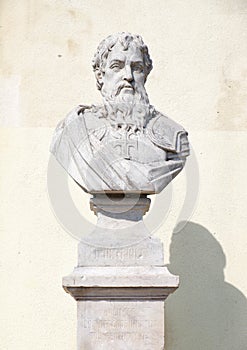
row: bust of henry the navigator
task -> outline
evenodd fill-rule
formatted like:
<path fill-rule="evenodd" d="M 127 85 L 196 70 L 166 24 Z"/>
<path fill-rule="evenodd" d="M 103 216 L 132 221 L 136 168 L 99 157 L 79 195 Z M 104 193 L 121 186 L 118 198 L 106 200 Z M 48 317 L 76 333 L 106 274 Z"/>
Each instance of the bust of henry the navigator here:
<path fill-rule="evenodd" d="M 189 144 L 187 138 L 187 133 L 181 126 L 159 112 L 150 104 L 144 85 L 153 65 L 147 47 L 140 36 L 124 32 L 111 35 L 100 43 L 93 59 L 93 68 L 97 82 L 97 87 L 103 96 L 103 104 L 88 106 L 81 105 L 75 108 L 56 128 L 51 147 L 51 151 L 59 162 L 76 182 L 86 191 L 90 193 L 110 192 L 114 193 L 139 192 L 148 194 L 160 192 L 182 169 L 189 154 Z"/>

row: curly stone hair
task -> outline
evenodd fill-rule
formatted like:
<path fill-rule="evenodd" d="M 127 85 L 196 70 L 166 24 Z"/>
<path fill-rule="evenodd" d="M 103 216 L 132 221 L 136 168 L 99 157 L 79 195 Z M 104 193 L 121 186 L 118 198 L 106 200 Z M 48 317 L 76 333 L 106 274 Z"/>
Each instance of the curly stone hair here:
<path fill-rule="evenodd" d="M 152 69 L 152 61 L 149 55 L 148 48 L 144 43 L 142 37 L 139 35 L 133 35 L 127 32 L 123 32 L 121 33 L 117 33 L 109 36 L 100 43 L 92 61 L 93 70 L 94 70 L 97 82 L 97 87 L 100 91 L 103 85 L 99 80 L 99 72 L 104 74 L 105 66 L 107 59 L 109 53 L 118 42 L 123 46 L 123 50 L 127 50 L 129 46 L 132 42 L 139 48 L 143 56 L 143 60 L 144 62 L 146 75 L 145 80 Z"/>

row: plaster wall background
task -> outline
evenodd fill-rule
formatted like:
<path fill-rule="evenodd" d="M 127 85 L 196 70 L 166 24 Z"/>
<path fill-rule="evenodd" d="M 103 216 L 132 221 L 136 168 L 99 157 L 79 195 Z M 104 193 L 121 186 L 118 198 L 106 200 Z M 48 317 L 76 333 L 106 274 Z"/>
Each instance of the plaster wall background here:
<path fill-rule="evenodd" d="M 196 155 L 200 173 L 199 197 L 188 224 L 177 236 L 172 233 L 177 223 L 181 200 L 186 190 L 185 175 L 180 175 L 173 183 L 174 198 L 170 213 L 157 232 L 165 244 L 165 261 L 173 271 L 181 275 L 181 289 L 167 301 L 167 350 L 245 349 L 246 331 L 242 325 L 247 323 L 246 303 L 247 287 L 246 270 L 247 254 L 246 175 L 247 121 L 246 117 L 247 73 L 247 3 L 243 0 L 127 1 L 39 0 L 2 0 L 0 4 L 1 73 L 0 86 L 0 123 L 1 181 L 0 264 L 1 286 L 0 292 L 1 308 L 0 316 L 1 328 L 0 350 L 38 349 L 76 349 L 76 304 L 61 288 L 61 278 L 76 266 L 77 241 L 60 226 L 52 212 L 47 191 L 47 165 L 50 157 L 49 147 L 54 127 L 77 103 L 89 104 L 101 101 L 91 67 L 91 59 L 100 40 L 112 33 L 125 30 L 142 35 L 153 60 L 154 68 L 149 77 L 146 86 L 152 105 L 183 125 L 187 130 Z M 92 223 L 95 219 L 87 204 L 88 196 L 80 193 L 73 182 L 69 181 L 70 190 L 77 206 Z M 221 309 L 222 300 L 232 308 Z M 222 329 L 221 323 L 230 320 Z"/>

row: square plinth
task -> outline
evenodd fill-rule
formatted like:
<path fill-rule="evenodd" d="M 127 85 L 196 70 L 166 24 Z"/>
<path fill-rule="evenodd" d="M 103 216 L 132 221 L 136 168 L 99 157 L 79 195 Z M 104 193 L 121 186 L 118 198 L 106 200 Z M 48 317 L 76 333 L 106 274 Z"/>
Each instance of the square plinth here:
<path fill-rule="evenodd" d="M 160 350 L 164 349 L 164 302 L 160 301 L 130 301 L 126 302 L 118 301 L 78 301 L 78 350 L 156 350 Z"/>

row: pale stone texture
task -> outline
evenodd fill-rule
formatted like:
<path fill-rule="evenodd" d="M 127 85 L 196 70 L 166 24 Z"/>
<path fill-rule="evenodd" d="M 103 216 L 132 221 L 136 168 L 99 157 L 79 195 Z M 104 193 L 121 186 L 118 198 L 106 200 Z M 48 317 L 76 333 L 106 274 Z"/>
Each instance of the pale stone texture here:
<path fill-rule="evenodd" d="M 98 108 L 92 107 L 85 108 L 79 106 L 68 115 L 56 128 L 51 147 L 51 151 L 59 162 L 71 176 L 82 188 L 91 193 L 102 192 L 127 192 L 160 193 L 184 167 L 185 159 L 189 154 L 189 149 L 186 131 L 170 119 L 156 111 L 148 116 L 147 124 L 138 130 L 133 122 L 129 123 L 124 119 L 115 125 L 111 125 L 108 117 L 103 115 L 103 111 L 98 112 Z M 132 128 L 135 130 L 126 130 Z"/>
<path fill-rule="evenodd" d="M 78 266 L 122 266 L 149 265 L 153 264 L 157 266 L 164 264 L 163 249 L 159 239 L 152 237 L 147 237 L 137 243 L 132 244 L 127 246 L 119 247 L 105 247 L 92 245 L 81 242 L 78 249 Z"/>
<path fill-rule="evenodd" d="M 164 300 L 179 287 L 179 278 L 169 273 L 163 262 L 163 245 L 158 239 L 153 239 L 143 223 L 143 217 L 149 209 L 150 201 L 147 195 L 161 192 L 176 176 L 184 167 L 186 158 L 189 154 L 189 144 L 186 131 L 178 124 L 158 112 L 150 105 L 144 85 L 153 65 L 147 49 L 140 36 L 123 32 L 109 36 L 100 43 L 93 60 L 93 66 L 98 86 L 103 98 L 103 106 L 80 106 L 68 115 L 56 128 L 52 142 L 51 151 L 57 160 L 83 190 L 92 194 L 90 208 L 98 216 L 97 224 L 94 230 L 88 233 L 84 239 L 88 243 L 80 242 L 78 265 L 71 274 L 63 279 L 63 287 L 77 302 L 78 311 L 77 350 L 92 349 L 134 349 L 159 350 L 164 349 L 165 338 L 164 327 Z M 125 256 L 123 249 L 133 248 L 137 254 Z M 98 261 L 96 253 L 100 253 Z M 114 251 L 115 255 L 107 254 Z"/>
<path fill-rule="evenodd" d="M 80 242 L 78 250 L 78 267 L 69 275 L 63 278 L 63 288 L 77 301 L 78 313 L 78 327 L 77 331 L 78 345 L 78 350 L 91 349 L 128 349 L 139 350 L 140 346 L 146 349 L 164 349 L 165 336 L 164 331 L 164 300 L 179 287 L 179 277 L 172 275 L 164 265 L 163 246 L 159 239 L 151 237 L 143 222 L 143 215 L 149 210 L 150 200 L 143 195 L 140 197 L 135 194 L 127 195 L 123 199 L 113 194 L 106 196 L 97 193 L 91 200 L 91 208 L 98 217 L 97 227 L 86 239 L 91 245 Z M 118 313 L 113 317 L 114 312 Z"/>
<path fill-rule="evenodd" d="M 57 160 L 74 180 L 88 193 L 138 193 L 152 194 L 161 192 L 182 170 L 189 152 L 189 143 L 185 129 L 174 121 L 157 111 L 150 103 L 145 88 L 145 84 L 152 67 L 152 62 L 147 48 L 140 35 L 121 32 L 109 36 L 100 42 L 93 59 L 92 64 L 98 87 L 102 95 L 103 105 L 78 106 L 59 123 L 55 131 L 50 149 Z"/>
<path fill-rule="evenodd" d="M 178 288 L 179 280 L 178 276 L 174 276 L 168 271 L 166 267 L 147 266 L 137 267 L 125 266 L 127 267 L 85 267 L 75 268 L 72 274 L 63 278 L 63 288 L 77 300 L 146 300 L 150 301 L 155 300 L 164 300 L 173 292 Z"/>
<path fill-rule="evenodd" d="M 196 209 L 189 220 L 196 222 L 208 229 L 209 235 L 217 239 L 224 252 L 226 260 L 224 275 L 216 255 L 193 275 L 193 271 L 198 262 L 194 251 L 187 247 L 190 264 L 179 271 L 182 277 L 180 291 L 168 299 L 170 320 L 166 320 L 169 332 L 167 350 L 208 350 L 210 345 L 212 349 L 223 350 L 244 349 L 246 342 L 242 343 L 243 335 L 234 319 L 240 319 L 241 309 L 236 316 L 237 297 L 224 299 L 225 286 L 235 288 L 246 303 L 247 279 L 243 277 L 243 268 L 246 264 L 246 214 L 246 198 L 243 190 L 246 186 L 246 163 L 243 159 L 243 150 L 247 148 L 245 95 L 246 69 L 246 2 L 242 0 L 196 1 L 124 1 L 119 12 L 114 1 L 101 2 L 97 1 L 32 1 L 21 0 L 1 2 L 1 33 L 2 51 L 1 78 L 10 102 L 14 90 L 14 104 L 3 103 L 1 119 L 11 127 L 1 129 L 1 173 L 1 246 L 1 331 L 0 348 L 11 350 L 59 350 L 76 349 L 75 324 L 76 303 L 62 291 L 60 277 L 70 273 L 72 265 L 76 265 L 76 251 L 77 241 L 64 230 L 52 215 L 46 189 L 47 176 L 45 170 L 48 159 L 48 149 L 54 128 L 65 112 L 81 102 L 90 103 L 99 99 L 92 76 L 90 64 L 92 53 L 101 38 L 111 33 L 127 29 L 135 33 L 142 33 L 145 40 L 150 43 L 150 51 L 155 62 L 156 71 L 151 72 L 148 83 L 151 102 L 160 110 L 166 112 L 190 131 L 190 138 L 200 166 L 200 195 Z M 180 193 L 184 190 L 184 172 L 173 181 L 176 191 L 169 215 L 160 227 L 157 233 L 165 243 L 165 263 L 169 263 L 169 247 L 171 235 L 181 207 Z M 218 295 L 225 304 L 220 313 L 209 272 L 214 273 L 216 267 L 223 276 Z M 70 186 L 78 207 L 90 221 L 91 215 L 87 204 L 82 203 L 79 188 L 71 181 Z M 227 331 L 227 326 L 221 333 L 221 327 L 226 324 L 227 319 L 235 324 L 234 332 Z M 203 250 L 206 256 L 210 256 L 211 249 L 202 243 Z M 232 305 L 231 317 L 226 312 L 226 305 Z M 203 288 L 198 283 L 198 276 L 204 280 Z M 19 90 L 19 111 L 15 98 Z M 181 257 L 175 254 L 172 259 L 179 262 Z M 198 286 L 192 295 L 190 285 Z M 188 308 L 188 298 L 194 307 Z M 15 128 L 17 118 L 21 127 Z M 225 344 L 218 342 L 220 335 Z M 21 86 L 15 77 L 20 77 Z M 242 318 L 246 326 L 247 318 Z"/>
<path fill-rule="evenodd" d="M 0 344 L 3 349 L 13 350 L 76 349 L 76 302 L 61 289 L 61 277 L 70 273 L 72 267 L 77 265 L 76 251 L 78 242 L 61 227 L 52 214 L 46 187 L 47 175 L 45 169 L 49 155 L 46 151 L 53 133 L 53 129 L 16 129 L 2 129 L 0 139 L 2 159 L 0 164 L 1 190 L 1 213 L 5 214 L 1 222 L 1 262 L 0 271 L 2 282 L 1 291 L 1 322 L 4 326 L 1 332 Z M 211 255 L 212 248 L 201 242 L 200 249 L 207 256 L 211 257 L 211 261 L 205 260 L 198 266 L 197 253 L 198 249 L 189 247 L 185 231 L 184 238 L 187 254 L 190 258 L 189 263 L 183 266 L 184 262 L 181 258 L 181 252 L 185 248 L 179 247 L 180 254 L 173 253 L 174 264 L 180 262 L 180 270 L 174 268 L 173 273 L 179 273 L 183 276 L 180 287 L 176 293 L 168 298 L 166 302 L 169 308 L 169 317 L 166 321 L 167 350 L 180 350 L 186 338 L 186 350 L 208 350 L 209 339 L 213 349 L 230 350 L 243 347 L 244 334 L 238 326 L 240 318 L 246 326 L 247 320 L 241 313 L 246 302 L 247 284 L 242 272 L 246 262 L 246 247 L 243 243 L 246 239 L 246 217 L 243 211 L 247 202 L 243 191 L 246 175 L 246 165 L 240 156 L 244 146 L 247 147 L 247 134 L 243 132 L 192 132 L 191 137 L 198 152 L 201 174 L 200 197 L 195 211 L 190 220 L 198 223 L 208 229 L 209 235 L 218 241 L 222 248 L 226 259 L 224 271 L 217 254 Z M 176 226 L 177 214 L 181 208 L 181 196 L 177 193 L 173 194 L 179 199 L 174 201 L 169 215 L 160 228 L 157 234 L 164 242 L 164 262 L 169 264 L 169 246 L 173 228 Z M 77 198 L 77 206 L 81 206 L 81 191 L 71 179 L 71 190 Z M 211 278 L 216 269 L 221 282 L 217 294 Z M 180 193 L 184 190 L 183 183 L 184 176 L 182 172 L 176 181 L 176 190 Z M 233 145 L 232 151 L 236 156 L 234 163 L 229 168 L 229 152 L 227 152 L 229 143 Z M 233 291 L 226 300 L 223 295 L 227 287 L 241 294 L 243 302 L 239 303 L 239 297 Z M 234 334 L 221 327 L 228 321 L 235 323 Z M 212 166 L 217 170 L 208 182 L 208 170 Z M 82 209 L 85 216 L 90 218 L 89 204 Z M 216 300 L 225 301 L 222 313 Z M 226 305 L 231 305 L 231 317 L 226 311 Z M 223 336 L 225 347 L 218 341 L 219 335 Z M 234 187 L 229 204 L 229 189 L 232 185 Z M 191 285 L 198 286 L 191 296 Z M 188 309 L 188 299 L 193 307 Z M 213 199 L 215 204 L 206 206 Z M 215 152 L 219 147 L 223 152 Z M 195 304 L 193 298 L 201 302 Z M 192 272 L 198 267 L 196 275 Z M 200 286 L 197 279 L 200 276 Z M 194 328 L 189 327 L 193 322 Z M 229 177 L 224 177 L 227 172 Z"/>
<path fill-rule="evenodd" d="M 79 349 L 92 350 L 125 350 L 129 349 L 134 350 L 160 350 L 164 349 L 163 339 L 164 337 L 164 303 L 159 301 L 151 302 L 110 302 L 100 301 L 96 303 L 92 302 L 79 301 L 78 304 L 78 327 L 82 330 L 78 337 L 78 341 Z"/>

